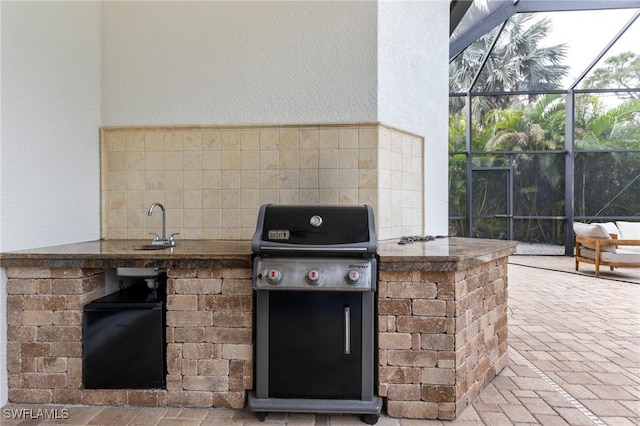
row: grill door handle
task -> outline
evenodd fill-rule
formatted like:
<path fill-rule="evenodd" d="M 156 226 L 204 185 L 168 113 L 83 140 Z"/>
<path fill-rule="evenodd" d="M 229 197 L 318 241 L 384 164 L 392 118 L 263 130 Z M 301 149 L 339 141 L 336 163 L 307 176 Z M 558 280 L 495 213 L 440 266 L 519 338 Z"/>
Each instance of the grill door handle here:
<path fill-rule="evenodd" d="M 349 355 L 350 353 L 350 339 L 351 341 L 350 334 L 350 307 L 345 305 L 344 310 L 344 315 L 345 333 L 344 350 L 344 354 Z"/>

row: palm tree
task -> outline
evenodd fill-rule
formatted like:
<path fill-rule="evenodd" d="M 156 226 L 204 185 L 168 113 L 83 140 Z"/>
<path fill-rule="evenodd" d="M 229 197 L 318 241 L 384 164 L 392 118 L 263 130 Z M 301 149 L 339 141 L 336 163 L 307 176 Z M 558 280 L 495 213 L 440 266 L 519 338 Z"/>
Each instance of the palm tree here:
<path fill-rule="evenodd" d="M 551 30 L 551 21 L 548 17 L 534 22 L 532 14 L 519 13 L 510 18 L 507 22 L 483 69 L 480 73 L 473 87 L 469 87 L 497 33 L 495 29 L 472 44 L 449 64 L 450 88 L 453 92 L 465 92 L 469 90 L 476 92 L 542 91 L 558 89 L 562 80 L 568 71 L 568 67 L 560 64 L 566 55 L 567 46 L 563 44 L 546 47 L 540 45 Z M 473 118 L 480 121 L 488 110 L 509 107 L 509 98 L 504 96 L 498 97 L 473 97 Z"/>

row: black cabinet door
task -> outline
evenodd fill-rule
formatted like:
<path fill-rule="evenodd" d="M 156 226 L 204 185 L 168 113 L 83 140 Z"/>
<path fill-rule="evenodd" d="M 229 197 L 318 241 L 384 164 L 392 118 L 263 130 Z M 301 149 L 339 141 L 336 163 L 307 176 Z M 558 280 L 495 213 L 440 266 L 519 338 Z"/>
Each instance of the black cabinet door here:
<path fill-rule="evenodd" d="M 360 399 L 362 391 L 362 294 L 357 292 L 283 291 L 271 291 L 269 296 L 269 398 L 316 398 L 339 399 Z"/>
<path fill-rule="evenodd" d="M 85 388 L 100 389 L 164 388 L 165 382 L 165 351 L 163 317 L 163 310 L 159 308 L 145 309 L 105 308 L 95 309 L 85 308 L 83 315 L 83 378 Z"/>

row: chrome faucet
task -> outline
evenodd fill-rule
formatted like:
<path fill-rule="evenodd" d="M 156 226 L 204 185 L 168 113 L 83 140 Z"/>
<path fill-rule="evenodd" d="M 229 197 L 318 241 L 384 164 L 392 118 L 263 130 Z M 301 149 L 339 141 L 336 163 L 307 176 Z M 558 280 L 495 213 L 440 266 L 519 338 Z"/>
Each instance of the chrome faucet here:
<path fill-rule="evenodd" d="M 150 217 L 152 215 L 153 211 L 156 206 L 160 207 L 162 214 L 162 237 L 155 233 L 151 233 L 155 236 L 152 243 L 154 245 L 158 245 L 175 246 L 175 241 L 174 236 L 180 233 L 173 233 L 167 240 L 166 233 L 166 212 L 164 207 L 161 203 L 155 202 L 151 204 L 151 205 L 147 213 Z"/>

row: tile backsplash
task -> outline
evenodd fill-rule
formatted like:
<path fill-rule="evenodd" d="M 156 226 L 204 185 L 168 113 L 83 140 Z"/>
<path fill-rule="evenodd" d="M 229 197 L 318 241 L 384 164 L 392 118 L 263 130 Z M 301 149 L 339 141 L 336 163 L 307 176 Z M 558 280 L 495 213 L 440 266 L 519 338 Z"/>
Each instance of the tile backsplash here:
<path fill-rule="evenodd" d="M 152 232 L 161 233 L 161 214 L 157 208 L 150 217 L 147 211 L 152 202 L 161 202 L 166 208 L 167 233 L 180 233 L 179 239 L 250 239 L 254 232 L 259 206 L 265 203 L 288 204 L 371 204 L 374 208 L 379 239 L 386 239 L 423 233 L 423 137 L 376 123 L 326 125 L 150 127 L 110 127 L 101 129 L 101 189 L 102 237 L 108 239 L 148 239 Z"/>

